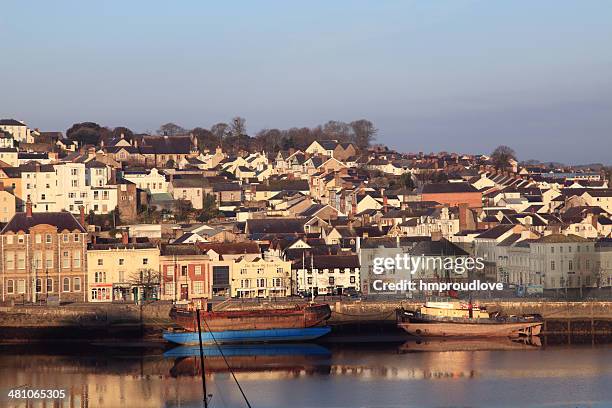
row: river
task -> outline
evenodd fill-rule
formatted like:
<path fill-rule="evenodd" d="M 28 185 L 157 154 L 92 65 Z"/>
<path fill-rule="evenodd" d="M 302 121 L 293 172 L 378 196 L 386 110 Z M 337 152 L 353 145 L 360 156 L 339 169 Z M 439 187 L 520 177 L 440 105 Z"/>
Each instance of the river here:
<path fill-rule="evenodd" d="M 206 379 L 211 408 L 247 406 L 224 360 L 230 365 L 251 406 L 263 408 L 448 407 L 612 407 L 612 348 L 608 345 L 548 345 L 540 347 L 506 342 L 501 344 L 481 343 L 423 343 L 407 342 L 406 344 L 334 345 L 276 345 L 223 347 L 223 357 L 216 348 L 205 348 Z M 199 359 L 192 355 L 199 351 L 187 348 L 168 349 L 102 345 L 82 347 L 77 345 L 40 347 L 0 345 L 0 407 L 202 407 L 202 388 Z M 30 400 L 8 397 L 10 390 L 64 390 L 66 398 L 54 400 Z"/>

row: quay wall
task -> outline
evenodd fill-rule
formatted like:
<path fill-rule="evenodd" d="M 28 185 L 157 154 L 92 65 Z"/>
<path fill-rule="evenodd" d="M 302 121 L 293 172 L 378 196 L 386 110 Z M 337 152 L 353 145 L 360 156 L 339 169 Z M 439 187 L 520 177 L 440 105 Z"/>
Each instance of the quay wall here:
<path fill-rule="evenodd" d="M 22 306 L 0 307 L 0 328 L 15 327 L 96 327 L 130 325 L 160 326 L 171 327 L 172 323 L 168 316 L 172 303 L 160 301 L 142 305 L 130 304 L 78 304 L 58 306 Z M 589 319 L 612 320 L 612 302 L 599 301 L 587 302 L 524 301 L 489 301 L 480 303 L 492 311 L 499 311 L 505 314 L 539 313 L 546 319 L 560 320 L 565 319 Z M 389 300 L 345 300 L 329 302 L 333 312 L 330 324 L 370 321 L 394 321 L 396 308 L 416 309 L 420 303 L 407 301 Z M 270 302 L 263 301 L 259 302 L 225 302 L 220 308 L 227 310 L 247 308 L 277 308 L 296 303 L 289 301 L 278 301 Z"/>

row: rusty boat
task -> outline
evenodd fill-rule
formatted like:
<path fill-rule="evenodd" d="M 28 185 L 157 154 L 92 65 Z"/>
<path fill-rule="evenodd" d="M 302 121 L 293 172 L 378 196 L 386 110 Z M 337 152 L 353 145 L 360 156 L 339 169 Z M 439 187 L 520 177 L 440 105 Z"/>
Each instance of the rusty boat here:
<path fill-rule="evenodd" d="M 323 336 L 332 330 L 324 325 L 331 315 L 331 310 L 328 304 L 301 304 L 289 307 L 262 309 L 232 310 L 212 311 L 214 310 L 200 311 L 200 324 L 202 343 L 248 343 L 301 341 L 310 340 Z M 168 341 L 179 344 L 198 344 L 200 336 L 198 329 L 197 312 L 194 307 L 175 307 L 170 310 L 170 317 L 182 330 L 166 331 L 163 336 Z"/>
<path fill-rule="evenodd" d="M 536 336 L 540 334 L 543 321 L 540 315 L 502 315 L 498 313 L 490 313 L 483 307 L 469 303 L 457 302 L 427 302 L 415 311 L 411 311 L 403 309 L 398 309 L 396 314 L 398 327 L 417 337 L 445 337 L 468 338 L 505 337 L 511 338 Z"/>

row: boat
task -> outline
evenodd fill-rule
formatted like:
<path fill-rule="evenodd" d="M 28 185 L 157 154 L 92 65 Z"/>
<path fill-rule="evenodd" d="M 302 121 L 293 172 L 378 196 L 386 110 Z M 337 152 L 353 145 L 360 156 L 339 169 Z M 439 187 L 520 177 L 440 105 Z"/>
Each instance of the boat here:
<path fill-rule="evenodd" d="M 173 343 L 190 345 L 199 343 L 198 326 L 201 330 L 202 343 L 238 343 L 271 342 L 304 341 L 316 339 L 329 333 L 331 329 L 323 325 L 331 317 L 331 310 L 328 304 L 303 304 L 290 307 L 267 309 L 263 309 L 208 311 L 200 311 L 200 321 L 198 325 L 196 309 L 192 307 L 173 307 L 170 312 L 170 317 L 182 330 L 168 331 L 163 334 L 164 339 Z"/>
<path fill-rule="evenodd" d="M 448 337 L 469 338 L 492 337 L 507 337 L 536 336 L 540 334 L 543 321 L 540 315 L 502 315 L 498 313 L 489 313 L 486 308 L 471 303 L 455 302 L 427 302 L 415 311 L 411 311 L 401 308 L 397 310 L 397 326 L 417 337 Z"/>

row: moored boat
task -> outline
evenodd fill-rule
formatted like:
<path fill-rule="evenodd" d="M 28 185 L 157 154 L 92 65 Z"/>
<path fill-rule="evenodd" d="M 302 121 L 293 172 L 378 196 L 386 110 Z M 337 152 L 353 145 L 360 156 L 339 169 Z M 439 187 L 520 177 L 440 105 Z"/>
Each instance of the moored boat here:
<path fill-rule="evenodd" d="M 489 314 L 486 308 L 475 305 L 456 302 L 428 302 L 415 311 L 409 311 L 399 308 L 397 312 L 398 326 L 413 335 L 420 337 L 459 337 L 464 338 L 477 337 L 507 337 L 536 336 L 540 334 L 543 321 L 539 315 L 504 316 L 498 313 Z"/>
<path fill-rule="evenodd" d="M 331 310 L 328 304 L 306 304 L 289 307 L 269 309 L 229 310 L 217 311 L 200 311 L 200 320 L 199 324 L 202 334 L 202 341 L 206 343 L 214 343 L 277 342 L 311 340 L 327 334 L 331 329 L 327 327 L 320 327 L 331 317 Z M 199 343 L 197 313 L 194 307 L 179 308 L 173 307 L 170 313 L 171 319 L 184 330 L 165 332 L 163 336 L 166 340 L 180 344 L 195 344 Z"/>

